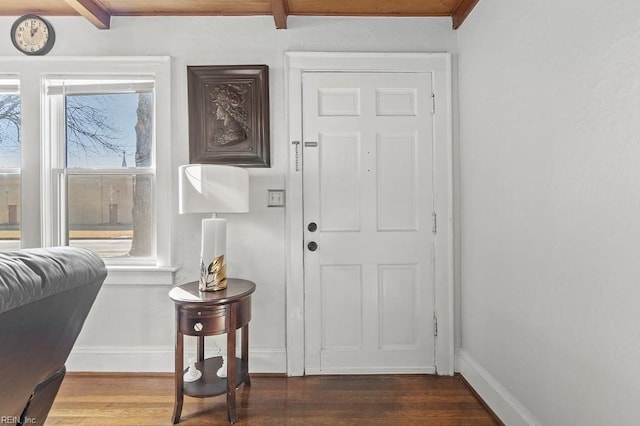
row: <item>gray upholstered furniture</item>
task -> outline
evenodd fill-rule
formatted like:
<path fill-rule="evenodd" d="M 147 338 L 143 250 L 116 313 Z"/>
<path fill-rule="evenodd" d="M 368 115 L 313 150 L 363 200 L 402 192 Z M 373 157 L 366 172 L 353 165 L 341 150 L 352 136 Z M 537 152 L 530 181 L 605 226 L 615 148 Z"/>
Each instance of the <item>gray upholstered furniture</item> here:
<path fill-rule="evenodd" d="M 42 424 L 46 418 L 65 373 L 65 363 L 74 344 L 107 273 L 104 263 L 100 257 L 88 250 L 69 247 L 29 249 L 0 253 L 0 414 L 6 423 L 21 424 Z"/>

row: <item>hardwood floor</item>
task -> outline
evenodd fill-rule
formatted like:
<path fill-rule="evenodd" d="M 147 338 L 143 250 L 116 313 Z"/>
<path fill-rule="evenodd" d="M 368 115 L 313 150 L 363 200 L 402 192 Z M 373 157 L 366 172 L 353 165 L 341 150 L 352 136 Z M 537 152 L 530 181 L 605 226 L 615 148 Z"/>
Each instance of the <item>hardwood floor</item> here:
<path fill-rule="evenodd" d="M 241 386 L 237 391 L 238 425 L 471 425 L 497 425 L 501 424 L 483 405 L 460 376 L 446 377 L 415 375 L 398 375 L 275 377 L 252 375 L 251 387 Z M 146 426 L 170 425 L 174 400 L 172 375 L 161 375 L 68 373 L 47 419 L 46 425 Z M 202 399 L 185 396 L 180 425 L 227 425 L 225 395 L 215 397 Z"/>

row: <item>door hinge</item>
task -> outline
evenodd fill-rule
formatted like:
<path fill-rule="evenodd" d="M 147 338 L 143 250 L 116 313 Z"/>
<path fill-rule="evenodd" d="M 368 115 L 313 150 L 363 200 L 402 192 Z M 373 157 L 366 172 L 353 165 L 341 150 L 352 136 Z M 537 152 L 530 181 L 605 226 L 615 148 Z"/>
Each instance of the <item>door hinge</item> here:
<path fill-rule="evenodd" d="M 432 102 L 432 114 L 435 114 L 436 108 L 435 95 L 433 92 L 431 96 Z"/>
<path fill-rule="evenodd" d="M 436 234 L 437 230 L 437 216 L 435 212 L 432 213 L 433 222 L 433 226 L 432 230 L 433 234 Z"/>
<path fill-rule="evenodd" d="M 433 319 L 434 333 L 434 337 L 437 337 L 438 335 L 438 322 L 436 314 L 435 316 L 434 314 Z"/>

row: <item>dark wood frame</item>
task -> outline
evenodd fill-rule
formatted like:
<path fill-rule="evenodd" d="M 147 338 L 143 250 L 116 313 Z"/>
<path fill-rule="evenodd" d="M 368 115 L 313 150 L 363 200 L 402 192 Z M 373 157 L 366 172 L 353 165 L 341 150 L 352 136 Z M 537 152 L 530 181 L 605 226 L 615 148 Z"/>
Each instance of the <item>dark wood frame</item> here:
<path fill-rule="evenodd" d="M 269 88 L 268 65 L 236 65 L 232 66 L 187 66 L 189 127 L 189 163 L 223 164 L 246 167 L 270 167 Z M 223 119 L 218 118 L 217 95 L 221 92 L 229 93 L 233 96 L 240 93 L 236 103 L 245 116 L 241 131 L 240 120 L 236 120 L 235 127 L 246 138 L 227 141 L 219 136 L 221 131 L 224 137 Z"/>

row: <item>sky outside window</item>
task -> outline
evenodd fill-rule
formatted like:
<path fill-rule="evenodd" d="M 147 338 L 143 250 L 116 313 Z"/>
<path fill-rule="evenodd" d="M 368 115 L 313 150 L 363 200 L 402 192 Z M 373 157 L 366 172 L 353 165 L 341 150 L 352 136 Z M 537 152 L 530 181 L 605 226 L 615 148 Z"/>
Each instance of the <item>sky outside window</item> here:
<path fill-rule="evenodd" d="M 123 93 L 119 94 L 97 95 L 72 95 L 66 97 L 67 125 L 67 167 L 122 167 L 124 161 L 127 167 L 135 167 L 136 139 L 137 110 L 139 93 Z M 82 128 L 82 132 L 74 131 L 73 125 Z M 95 139 L 95 135 L 100 135 L 100 140 Z"/>

